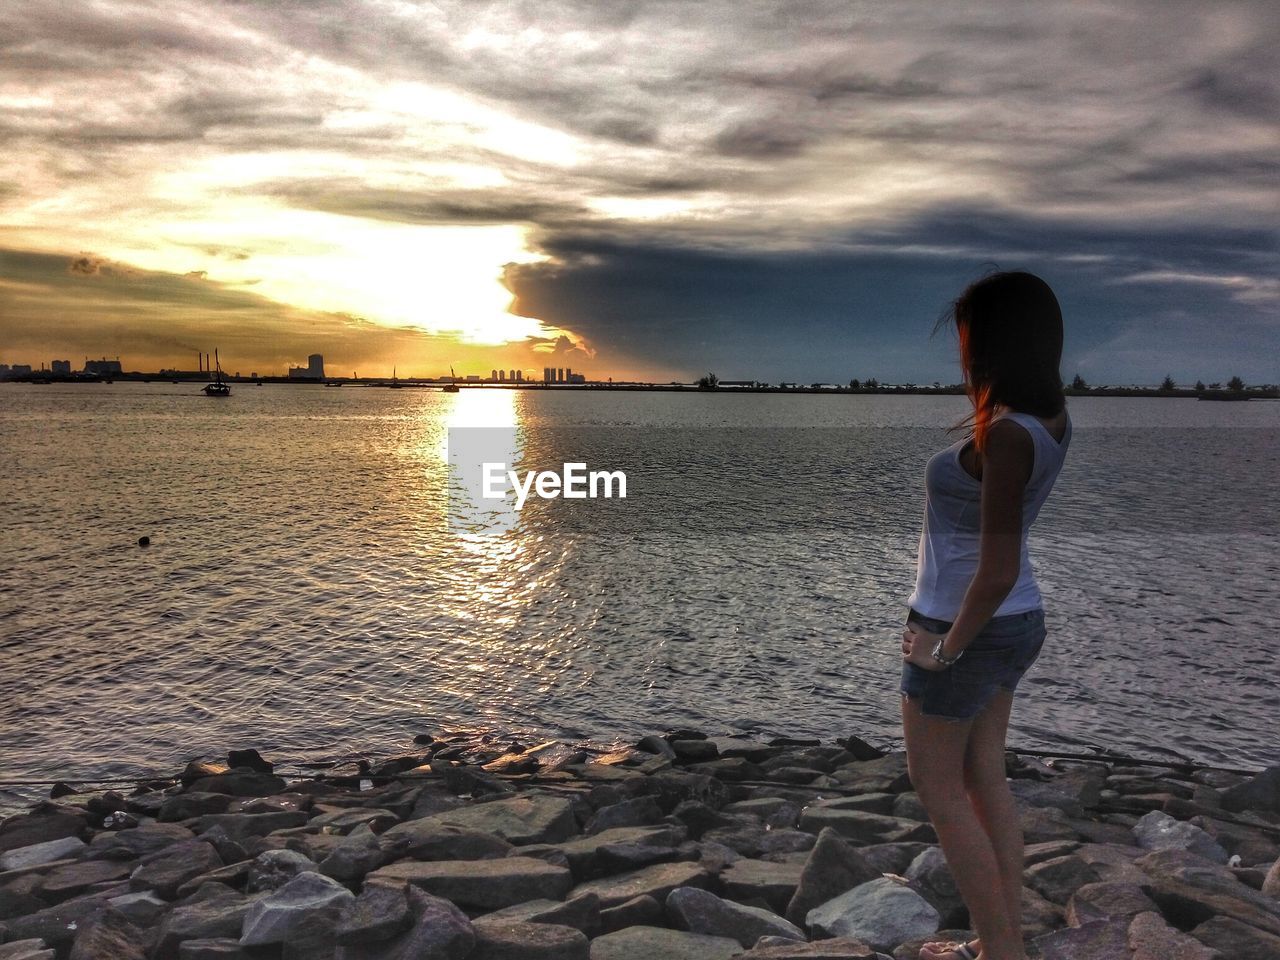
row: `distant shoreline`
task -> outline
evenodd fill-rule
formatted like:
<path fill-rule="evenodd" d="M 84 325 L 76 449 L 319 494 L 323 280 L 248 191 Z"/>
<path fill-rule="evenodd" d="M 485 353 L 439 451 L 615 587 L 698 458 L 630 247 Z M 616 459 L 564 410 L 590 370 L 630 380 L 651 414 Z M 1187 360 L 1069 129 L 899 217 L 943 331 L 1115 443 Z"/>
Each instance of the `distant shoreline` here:
<path fill-rule="evenodd" d="M 351 378 L 223 377 L 226 382 L 240 385 L 283 384 L 298 386 L 381 388 L 395 388 L 439 390 L 453 384 L 460 388 L 582 392 L 609 391 L 694 393 L 703 394 L 908 395 L 965 395 L 964 385 L 926 385 L 906 384 L 851 387 L 837 384 L 741 384 L 704 387 L 695 383 L 589 382 L 581 384 L 530 382 L 370 378 Z M 1102 386 L 1080 389 L 1068 387 L 1064 392 L 1067 397 L 1117 397 L 1200 398 L 1208 400 L 1237 401 L 1256 399 L 1280 399 L 1280 388 L 1268 386 L 1252 387 L 1240 390 L 1177 388 Z M 28 376 L 6 378 L 0 382 L 41 385 L 60 384 L 80 384 L 91 385 L 121 381 L 148 383 L 164 382 L 195 385 L 211 382 L 209 377 L 173 377 L 154 374 L 131 373 L 105 377 L 85 376 L 55 377 L 36 373 Z"/>

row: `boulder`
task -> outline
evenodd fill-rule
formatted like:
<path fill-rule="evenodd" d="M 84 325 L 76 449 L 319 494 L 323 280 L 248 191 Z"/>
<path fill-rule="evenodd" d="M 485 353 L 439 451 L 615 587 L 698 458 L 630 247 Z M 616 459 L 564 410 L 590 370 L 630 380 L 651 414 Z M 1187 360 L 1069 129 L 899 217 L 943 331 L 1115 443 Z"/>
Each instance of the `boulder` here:
<path fill-rule="evenodd" d="M 132 865 L 120 861 L 88 860 L 68 863 L 55 868 L 44 875 L 37 892 L 39 897 L 48 903 L 58 903 L 80 894 L 98 884 L 128 878 Z"/>
<path fill-rule="evenodd" d="M 767 910 L 724 900 L 705 890 L 693 887 L 681 887 L 672 891 L 666 898 L 666 911 L 673 927 L 691 932 L 735 939 L 745 948 L 750 948 L 763 936 L 774 936 L 795 940 L 806 940 L 806 934 L 795 925 Z"/>
<path fill-rule="evenodd" d="M 145 938 L 141 930 L 117 912 L 107 909 L 99 916 L 84 924 L 76 934 L 69 956 L 70 960 L 146 960 Z"/>
<path fill-rule="evenodd" d="M 172 960 L 177 957 L 180 944 L 186 940 L 201 939 L 239 938 L 245 916 L 254 901 L 227 888 L 215 885 L 198 892 L 193 898 L 171 910 L 161 922 L 155 954 L 156 960 Z"/>
<path fill-rule="evenodd" d="M 1101 879 L 1095 869 L 1075 853 L 1046 860 L 1028 867 L 1024 872 L 1025 883 L 1053 903 L 1064 906 L 1075 891 L 1083 885 L 1097 882 Z"/>
<path fill-rule="evenodd" d="M 1066 913 L 1067 921 L 1073 926 L 1080 926 L 1096 920 L 1136 915 L 1140 913 L 1157 910 L 1155 903 L 1135 883 L 1101 881 L 1086 884 L 1077 889 L 1068 899 Z"/>
<path fill-rule="evenodd" d="M 1142 817 L 1131 829 L 1137 844 L 1147 850 L 1174 849 L 1186 850 L 1217 863 L 1227 863 L 1228 852 L 1202 829 L 1189 823 L 1180 821 L 1158 810 L 1153 810 Z"/>
<path fill-rule="evenodd" d="M 1280 936 L 1269 933 L 1230 917 L 1213 917 L 1194 927 L 1189 933 L 1210 948 L 1217 950 L 1222 960 L 1274 960 L 1280 956 Z"/>
<path fill-rule="evenodd" d="M 12 849 L 0 855 L 0 874 L 9 871 L 38 866 L 83 854 L 88 845 L 75 836 L 68 836 L 22 847 Z"/>
<path fill-rule="evenodd" d="M 658 864 L 620 875 L 586 882 L 573 888 L 569 896 L 576 897 L 591 894 L 596 895 L 602 908 L 614 907 L 640 896 L 650 896 L 660 902 L 664 902 L 669 893 L 678 887 L 705 887 L 711 877 L 699 864 L 684 862 Z"/>
<path fill-rule="evenodd" d="M 158 819 L 163 822 L 183 821 L 206 815 L 225 813 L 234 798 L 230 794 L 195 792 L 188 791 L 165 798 L 158 813 Z"/>
<path fill-rule="evenodd" d="M 785 916 L 793 924 L 803 924 L 810 910 L 861 884 L 877 878 L 882 874 L 855 848 L 846 842 L 835 829 L 823 828 L 801 871 L 796 889 L 785 910 Z"/>
<path fill-rule="evenodd" d="M 317 864 L 302 854 L 290 849 L 279 849 L 264 851 L 254 859 L 248 869 L 247 880 L 247 892 L 273 891 L 282 887 L 299 874 L 318 871 Z"/>
<path fill-rule="evenodd" d="M 496 835 L 515 845 L 563 842 L 578 834 L 577 822 L 570 801 L 562 797 L 527 795 L 462 807 L 435 815 L 432 819 L 439 823 L 453 825 Z"/>
<path fill-rule="evenodd" d="M 572 927 L 581 931 L 589 937 L 601 933 L 601 912 L 599 898 L 592 893 L 562 901 L 543 899 L 533 900 L 484 915 L 480 920 L 506 920 L 527 923 L 545 923 Z"/>
<path fill-rule="evenodd" d="M 1158 912 L 1147 911 L 1133 916 L 1127 931 L 1127 945 L 1132 952 L 1132 960 L 1220 960 L 1218 953 L 1198 940 L 1170 926 Z"/>
<path fill-rule="evenodd" d="M 408 931 L 414 924 L 405 888 L 372 884 L 365 886 L 359 895 L 347 907 L 335 927 L 335 942 L 344 945 L 356 945 L 390 940 Z"/>
<path fill-rule="evenodd" d="M 1132 918 L 1126 916 L 1092 921 L 1079 927 L 1068 927 L 1037 937 L 1032 943 L 1042 960 L 1131 960 L 1131 952 L 1128 946 L 1128 928 Z"/>
<path fill-rule="evenodd" d="M 1221 804 L 1223 808 L 1235 812 L 1250 811 L 1276 814 L 1280 812 L 1280 765 L 1269 767 L 1251 779 L 1225 789 L 1221 794 Z"/>
<path fill-rule="evenodd" d="M 937 910 L 915 891 L 893 879 L 882 877 L 860 885 L 810 911 L 805 922 L 815 939 L 845 937 L 864 942 L 878 950 L 890 950 L 907 939 L 926 935 L 937 930 L 941 919 Z"/>
<path fill-rule="evenodd" d="M 26 939 L 19 941 L 13 941 L 0 946 L 0 960 L 55 960 L 55 953 L 53 949 L 48 948 L 42 939 Z"/>
<path fill-rule="evenodd" d="M 590 960 L 728 960 L 742 953 L 738 940 L 648 926 L 632 926 L 594 939 L 590 945 Z"/>
<path fill-rule="evenodd" d="M 367 824 L 374 832 L 378 833 L 399 822 L 399 818 L 392 812 L 381 808 L 360 808 L 340 808 L 313 815 L 308 824 L 310 829 L 347 834 L 359 826 Z"/>
<path fill-rule="evenodd" d="M 603 807 L 598 810 L 587 824 L 585 831 L 588 835 L 597 834 L 609 829 L 655 824 L 662 818 L 663 812 L 653 796 L 641 796 Z"/>
<path fill-rule="evenodd" d="M 345 883 L 359 882 L 370 872 L 384 865 L 389 859 L 388 853 L 383 847 L 378 836 L 365 824 L 345 836 L 320 863 L 319 872 Z"/>
<path fill-rule="evenodd" d="M 940 913 L 944 925 L 956 925 L 967 919 L 968 914 L 959 890 L 940 847 L 930 847 L 915 858 L 903 875 Z"/>
<path fill-rule="evenodd" d="M 600 910 L 600 924 L 602 933 L 608 933 L 634 926 L 659 926 L 665 922 L 665 913 L 661 904 L 653 896 L 641 895 L 614 907 L 604 908 Z"/>
<path fill-rule="evenodd" d="M 342 944 L 336 949 L 335 960 L 463 960 L 470 957 L 475 946 L 476 936 L 472 925 L 464 913 L 447 900 L 432 896 L 418 889 L 408 888 L 406 895 L 413 924 L 408 931 L 393 939 Z"/>
<path fill-rule="evenodd" d="M 664 848 L 670 848 L 684 840 L 686 832 L 682 825 L 662 825 L 615 828 L 590 836 L 581 837 L 547 848 L 563 855 L 575 877 L 583 880 L 595 878 L 607 872 L 600 858 L 601 850 L 611 847 L 631 844 Z"/>
<path fill-rule="evenodd" d="M 735 901 L 748 903 L 763 902 L 780 915 L 785 914 L 788 904 L 796 893 L 805 866 L 801 863 L 778 863 L 760 860 L 742 859 L 730 864 L 719 876 L 726 897 Z"/>
<path fill-rule="evenodd" d="M 395 851 L 397 855 L 422 860 L 473 860 L 506 857 L 514 850 L 513 844 L 491 832 L 445 823 L 434 817 L 412 820 L 392 827 L 378 838 L 384 849 Z"/>
<path fill-rule="evenodd" d="M 111 898 L 107 902 L 107 907 L 137 926 L 147 927 L 153 924 L 172 906 L 160 898 L 151 890 L 124 894 Z"/>
<path fill-rule="evenodd" d="M 117 832 L 101 833 L 94 837 L 86 856 L 96 859 L 128 860 L 147 857 L 177 843 L 195 840 L 195 834 L 184 826 L 176 824 L 151 823 Z"/>
<path fill-rule="evenodd" d="M 570 891 L 572 876 L 568 869 L 528 857 L 509 857 L 495 860 L 418 862 L 402 861 L 383 867 L 367 876 L 366 882 L 408 883 L 430 894 L 447 899 L 463 907 L 490 911 L 540 898 L 560 898 Z M 574 890 L 575 896 L 585 892 Z"/>
<path fill-rule="evenodd" d="M 318 873 L 309 871 L 300 873 L 267 896 L 254 902 L 245 916 L 240 942 L 242 946 L 257 946 L 269 944 L 281 944 L 312 938 L 326 927 L 332 930 L 355 899 L 351 892 L 335 881 Z"/>
<path fill-rule="evenodd" d="M 223 862 L 212 845 L 206 842 L 191 840 L 173 844 L 143 858 L 130 877 L 131 888 L 135 890 L 152 890 L 160 897 L 167 900 L 176 898 L 179 888 L 193 878 L 223 866 Z"/>
<path fill-rule="evenodd" d="M 474 950 L 467 960 L 590 960 L 590 946 L 587 936 L 574 927 L 545 923 L 536 923 L 505 919 L 478 919 L 473 923 L 476 939 Z"/>
<path fill-rule="evenodd" d="M 227 837 L 242 842 L 254 837 L 263 837 L 276 831 L 291 829 L 306 826 L 308 819 L 307 813 L 301 811 L 249 814 L 212 814 L 199 817 L 194 821 L 195 833 L 202 835 L 215 828 L 221 828 Z"/>
<path fill-rule="evenodd" d="M 28 813 L 15 815 L 0 821 L 0 855 L 13 850 L 67 837 L 83 835 L 88 826 L 86 814 L 82 811 L 64 808 L 52 803 L 45 802 Z"/>
<path fill-rule="evenodd" d="M 1147 854 L 1134 863 L 1151 878 L 1143 886 L 1144 891 L 1156 902 L 1164 916 L 1181 929 L 1189 929 L 1216 916 L 1230 917 L 1280 937 L 1280 902 L 1242 883 L 1226 868 L 1183 850 L 1167 849 Z"/>
<path fill-rule="evenodd" d="M 1277 859 L 1269 868 L 1262 884 L 1261 891 L 1267 895 L 1280 900 L 1280 859 Z"/>
<path fill-rule="evenodd" d="M 279 777 L 245 768 L 241 768 L 212 776 L 201 778 L 190 782 L 188 789 L 194 792 L 217 793 L 240 797 L 264 797 L 284 792 L 286 788 L 286 782 Z"/>

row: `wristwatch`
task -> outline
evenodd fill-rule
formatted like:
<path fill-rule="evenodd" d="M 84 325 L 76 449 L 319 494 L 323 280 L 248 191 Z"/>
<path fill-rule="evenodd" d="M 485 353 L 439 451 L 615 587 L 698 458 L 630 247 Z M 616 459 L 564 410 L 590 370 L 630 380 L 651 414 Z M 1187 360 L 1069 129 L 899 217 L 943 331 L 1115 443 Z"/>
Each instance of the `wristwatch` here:
<path fill-rule="evenodd" d="M 954 664 L 963 654 L 963 649 L 953 657 L 948 657 L 942 652 L 946 637 L 942 637 L 936 644 L 932 651 L 932 657 L 937 661 L 947 666 Z"/>

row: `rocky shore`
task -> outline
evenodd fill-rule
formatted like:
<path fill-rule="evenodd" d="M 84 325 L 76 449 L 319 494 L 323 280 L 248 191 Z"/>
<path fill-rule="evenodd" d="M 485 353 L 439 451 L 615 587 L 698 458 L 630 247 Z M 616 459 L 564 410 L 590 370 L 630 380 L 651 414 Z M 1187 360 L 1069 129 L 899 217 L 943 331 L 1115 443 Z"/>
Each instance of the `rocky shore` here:
<path fill-rule="evenodd" d="M 194 761 L 173 781 L 148 781 L 129 791 L 84 793 L 56 786 L 50 799 L 0 824 L 0 960 L 229 960 L 249 957 L 288 960 L 843 960 L 915 960 L 923 940 L 969 938 L 968 918 L 899 752 L 884 753 L 855 737 L 833 744 L 782 739 L 765 742 L 676 730 L 603 755 L 551 742 L 532 747 L 488 737 L 420 735 L 408 755 L 306 779 L 279 775 L 255 750 L 232 751 L 225 762 Z M 1280 950 L 1280 766 L 1253 777 L 1201 768 L 1159 767 L 1114 760 L 1041 760 L 1010 754 L 1007 766 L 1025 834 L 1024 925 L 1030 954 L 1050 960 L 1277 960 Z"/>

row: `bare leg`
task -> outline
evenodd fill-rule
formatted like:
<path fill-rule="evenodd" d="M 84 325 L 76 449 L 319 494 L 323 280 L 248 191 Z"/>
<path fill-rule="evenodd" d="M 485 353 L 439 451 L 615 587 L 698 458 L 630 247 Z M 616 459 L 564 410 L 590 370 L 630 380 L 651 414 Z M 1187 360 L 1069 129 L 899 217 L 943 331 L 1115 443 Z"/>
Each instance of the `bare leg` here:
<path fill-rule="evenodd" d="M 937 832 L 942 850 L 983 944 L 981 956 L 984 960 L 1026 960 L 1020 928 L 1013 925 L 1007 911 L 1003 882 L 993 883 L 1001 875 L 994 846 L 976 813 L 965 787 L 965 761 L 969 736 L 975 721 L 956 721 L 923 715 L 918 700 L 902 697 L 904 731 L 910 778 Z"/>

